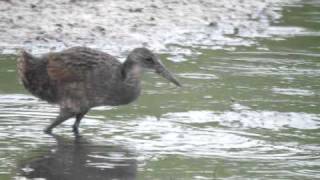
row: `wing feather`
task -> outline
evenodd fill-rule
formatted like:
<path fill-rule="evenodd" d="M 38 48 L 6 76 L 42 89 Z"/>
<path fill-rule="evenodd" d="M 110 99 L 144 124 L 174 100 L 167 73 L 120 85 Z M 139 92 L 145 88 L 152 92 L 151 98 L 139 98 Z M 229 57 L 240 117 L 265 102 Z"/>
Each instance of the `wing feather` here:
<path fill-rule="evenodd" d="M 100 68 L 110 69 L 114 65 L 119 65 L 120 62 L 118 61 L 112 56 L 106 53 L 101 52 L 93 49 L 81 47 L 76 47 L 57 53 L 52 53 L 48 55 L 48 60 L 47 69 L 49 77 L 53 80 L 61 82 L 67 82 L 82 81 L 86 79 L 90 73 Z"/>

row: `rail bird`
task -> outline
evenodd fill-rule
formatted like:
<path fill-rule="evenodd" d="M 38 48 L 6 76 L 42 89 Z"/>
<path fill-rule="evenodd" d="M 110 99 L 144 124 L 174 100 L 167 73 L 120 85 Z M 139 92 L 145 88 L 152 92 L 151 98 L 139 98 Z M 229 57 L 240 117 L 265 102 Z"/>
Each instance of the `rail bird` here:
<path fill-rule="evenodd" d="M 124 63 L 122 63 L 108 53 L 85 47 L 74 47 L 58 52 L 52 52 L 44 54 L 39 58 L 23 50 L 18 57 L 17 64 L 18 74 L 24 86 L 30 93 L 39 98 L 53 104 L 58 104 L 60 108 L 59 114 L 56 118 L 43 132 L 51 134 L 53 128 L 70 118 L 75 117 L 75 121 L 73 125 L 73 132 L 78 135 L 79 131 L 78 128 L 81 120 L 88 111 L 93 107 L 106 105 L 111 106 L 115 106 L 129 104 L 139 97 L 141 89 L 140 78 L 145 69 L 153 69 L 158 74 L 162 76 L 178 86 L 181 86 L 177 80 L 166 68 L 161 61 L 156 55 L 146 48 L 137 48 L 131 51 L 127 57 Z"/>

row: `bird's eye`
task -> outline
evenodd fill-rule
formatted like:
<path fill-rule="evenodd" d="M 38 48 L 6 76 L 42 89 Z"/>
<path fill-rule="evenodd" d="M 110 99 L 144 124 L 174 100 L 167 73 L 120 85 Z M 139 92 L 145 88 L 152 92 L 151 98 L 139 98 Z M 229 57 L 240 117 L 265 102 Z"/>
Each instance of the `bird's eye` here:
<path fill-rule="evenodd" d="M 153 61 L 152 58 L 147 58 L 146 61 L 150 63 L 151 62 Z"/>

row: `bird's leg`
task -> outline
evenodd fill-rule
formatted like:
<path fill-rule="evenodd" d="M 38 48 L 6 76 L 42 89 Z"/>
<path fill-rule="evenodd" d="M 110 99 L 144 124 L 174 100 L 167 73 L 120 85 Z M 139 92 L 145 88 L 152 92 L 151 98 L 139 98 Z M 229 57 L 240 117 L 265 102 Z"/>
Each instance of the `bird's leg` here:
<path fill-rule="evenodd" d="M 73 115 L 74 117 L 74 113 L 71 112 L 66 109 L 60 109 L 60 112 L 58 116 L 44 131 L 45 133 L 50 134 L 51 134 L 53 128 L 54 128 L 66 120 L 72 117 Z"/>
<path fill-rule="evenodd" d="M 81 120 L 87 112 L 88 111 L 84 112 L 83 112 L 76 115 L 76 119 L 74 125 L 73 126 L 73 130 L 74 134 L 78 135 L 79 133 L 79 128 L 78 130 L 79 126 Z"/>

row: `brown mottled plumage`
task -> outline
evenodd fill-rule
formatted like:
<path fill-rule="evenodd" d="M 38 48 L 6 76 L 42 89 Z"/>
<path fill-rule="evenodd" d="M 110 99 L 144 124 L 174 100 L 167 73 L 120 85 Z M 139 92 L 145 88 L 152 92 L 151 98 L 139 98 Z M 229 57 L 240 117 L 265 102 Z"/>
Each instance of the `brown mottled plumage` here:
<path fill-rule="evenodd" d="M 17 62 L 18 72 L 21 80 L 26 89 L 35 96 L 52 103 L 59 104 L 60 108 L 60 114 L 53 123 L 46 128 L 45 132 L 51 133 L 52 129 L 66 120 L 75 116 L 76 120 L 73 126 L 73 132 L 78 133 L 79 124 L 82 118 L 92 107 L 104 105 L 109 105 L 114 106 L 127 104 L 135 100 L 140 94 L 140 76 L 144 68 L 153 69 L 158 73 L 175 84 L 180 86 L 179 82 L 166 70 L 159 58 L 146 48 L 135 48 L 129 55 L 123 64 L 107 53 L 84 47 L 76 47 L 55 53 L 49 53 L 39 57 L 35 57 L 22 50 Z"/>

